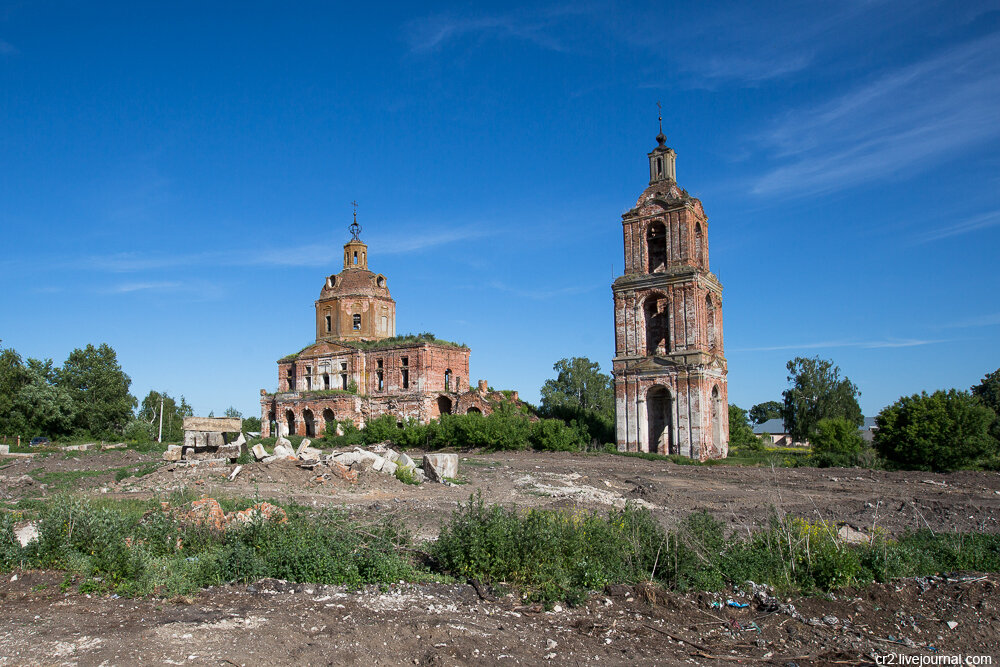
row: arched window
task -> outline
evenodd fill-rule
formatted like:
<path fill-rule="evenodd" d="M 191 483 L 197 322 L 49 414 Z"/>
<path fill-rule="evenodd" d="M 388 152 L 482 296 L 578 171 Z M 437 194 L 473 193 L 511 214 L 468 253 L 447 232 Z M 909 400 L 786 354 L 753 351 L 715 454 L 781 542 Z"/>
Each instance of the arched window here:
<path fill-rule="evenodd" d="M 331 381 L 329 373 L 323 373 L 323 386 L 324 390 L 328 390 L 331 389 Z"/>
<path fill-rule="evenodd" d="M 314 416 L 311 410 L 307 409 L 303 411 L 303 419 L 305 427 L 305 435 L 308 437 L 316 437 L 315 421 Z"/>
<path fill-rule="evenodd" d="M 329 407 L 323 410 L 322 416 L 324 423 L 324 435 L 333 436 L 335 433 L 337 425 L 334 412 Z"/>
<path fill-rule="evenodd" d="M 651 294 L 646 298 L 644 305 L 646 340 L 646 355 L 661 355 L 668 354 L 671 348 L 669 318 L 669 312 L 670 302 L 663 294 Z"/>
<path fill-rule="evenodd" d="M 717 452 L 721 450 L 722 446 L 723 431 L 722 426 L 722 405 L 720 392 L 718 386 L 714 386 L 711 395 L 711 412 L 712 442 L 713 446 Z"/>
<path fill-rule="evenodd" d="M 707 346 L 709 350 L 715 350 L 717 346 L 716 321 L 716 310 L 713 302 L 711 292 L 705 297 L 706 309 L 707 339 Z"/>
<path fill-rule="evenodd" d="M 649 225 L 647 232 L 647 273 L 660 272 L 666 270 L 667 256 L 667 243 L 666 230 L 662 222 L 655 222 Z"/>
<path fill-rule="evenodd" d="M 702 227 L 700 223 L 696 223 L 695 230 L 695 254 L 696 264 L 700 267 L 704 268 L 704 243 Z"/>
<path fill-rule="evenodd" d="M 446 369 L 444 376 L 444 391 L 450 391 L 451 385 L 452 372 L 451 369 Z"/>
<path fill-rule="evenodd" d="M 353 330 L 361 330 L 361 314 L 353 314 Z"/>
<path fill-rule="evenodd" d="M 287 431 L 284 435 L 292 435 L 296 434 L 296 429 L 295 416 L 293 410 L 286 410 L 285 417 Z"/>
<path fill-rule="evenodd" d="M 445 396 L 439 396 L 436 401 L 437 406 L 439 415 L 451 414 L 452 410 L 452 403 L 451 399 Z"/>

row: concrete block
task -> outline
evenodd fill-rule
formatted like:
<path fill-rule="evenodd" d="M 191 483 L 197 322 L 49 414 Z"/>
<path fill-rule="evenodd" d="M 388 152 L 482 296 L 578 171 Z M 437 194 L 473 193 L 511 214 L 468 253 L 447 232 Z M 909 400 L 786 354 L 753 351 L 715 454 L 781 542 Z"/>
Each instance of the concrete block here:
<path fill-rule="evenodd" d="M 383 459 L 383 464 L 381 470 L 382 473 L 389 475 L 395 475 L 397 468 L 397 464 L 387 459 Z"/>
<path fill-rule="evenodd" d="M 297 457 L 300 453 L 306 449 L 311 448 L 311 440 L 307 438 L 303 438 L 299 446 L 295 450 L 295 454 Z"/>
<path fill-rule="evenodd" d="M 289 446 L 282 444 L 277 444 L 273 451 L 273 456 L 281 458 L 286 458 L 295 456 L 294 450 Z"/>
<path fill-rule="evenodd" d="M 220 433 L 227 432 L 236 433 L 242 431 L 242 419 L 238 418 L 217 418 L 185 417 L 183 421 L 183 430 L 188 431 L 219 432 Z"/>
<path fill-rule="evenodd" d="M 386 459 L 395 463 L 399 457 L 399 453 L 391 449 L 386 448 L 382 455 Z"/>
<path fill-rule="evenodd" d="M 180 461 L 182 456 L 183 447 L 179 445 L 168 445 L 167 450 L 163 454 L 162 458 L 166 461 Z"/>
<path fill-rule="evenodd" d="M 5 455 L 9 454 L 9 445 L 0 445 L 0 455 Z"/>
<path fill-rule="evenodd" d="M 445 477 L 452 478 L 457 477 L 458 471 L 458 458 L 457 454 L 425 454 L 423 461 L 423 469 L 428 479 L 437 482 L 443 482 Z"/>
<path fill-rule="evenodd" d="M 257 444 L 251 449 L 251 453 L 257 461 L 261 461 L 268 457 L 266 450 L 262 444 Z"/>
<path fill-rule="evenodd" d="M 416 464 L 411 457 L 404 453 L 400 453 L 397 458 L 394 462 L 403 467 L 415 468 Z"/>
<path fill-rule="evenodd" d="M 296 456 L 303 461 L 318 461 L 322 454 L 321 450 L 310 447 L 304 447 L 306 448 L 299 447 L 297 450 Z"/>

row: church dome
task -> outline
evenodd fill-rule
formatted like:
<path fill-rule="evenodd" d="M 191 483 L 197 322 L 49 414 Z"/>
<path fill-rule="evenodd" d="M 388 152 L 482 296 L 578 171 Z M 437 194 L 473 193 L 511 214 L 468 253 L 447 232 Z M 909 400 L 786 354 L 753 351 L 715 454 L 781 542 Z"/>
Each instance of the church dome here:
<path fill-rule="evenodd" d="M 351 296 L 391 298 L 387 285 L 386 277 L 381 274 L 377 274 L 366 269 L 351 268 L 334 275 L 328 276 L 320 294 L 320 299 L 342 296 Z"/>

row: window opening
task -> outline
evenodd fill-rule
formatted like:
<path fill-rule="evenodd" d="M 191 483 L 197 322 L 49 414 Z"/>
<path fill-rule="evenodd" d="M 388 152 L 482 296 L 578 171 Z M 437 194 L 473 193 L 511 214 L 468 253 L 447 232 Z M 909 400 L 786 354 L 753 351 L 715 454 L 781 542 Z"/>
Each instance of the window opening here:
<path fill-rule="evenodd" d="M 409 374 L 408 369 L 404 367 L 401 371 L 401 380 L 402 388 L 406 389 L 409 388 Z"/>
<path fill-rule="evenodd" d="M 361 314 L 353 314 L 353 330 L 360 330 L 361 326 Z"/>
<path fill-rule="evenodd" d="M 324 389 L 328 391 L 331 387 L 331 383 L 330 376 L 328 373 L 324 373 L 323 378 Z"/>
<path fill-rule="evenodd" d="M 326 315 L 325 318 L 325 322 L 326 332 L 329 332 L 328 333 L 332 331 L 332 319 L 330 315 Z"/>
<path fill-rule="evenodd" d="M 450 391 L 451 379 L 452 373 L 451 369 L 446 369 L 444 376 L 444 387 L 445 391 Z"/>
<path fill-rule="evenodd" d="M 661 223 L 657 222 L 649 226 L 647 233 L 647 272 L 651 273 L 665 270 L 667 261 L 667 242 L 665 226 Z"/>
<path fill-rule="evenodd" d="M 358 254 L 356 250 L 353 254 L 353 262 L 355 265 L 358 264 Z"/>
<path fill-rule="evenodd" d="M 383 371 L 380 369 L 376 371 L 377 381 L 377 391 L 384 391 Z"/>
<path fill-rule="evenodd" d="M 669 324 L 669 299 L 659 295 L 652 295 L 646 299 L 644 306 L 646 331 L 646 355 L 661 355 L 669 353 L 671 346 Z"/>

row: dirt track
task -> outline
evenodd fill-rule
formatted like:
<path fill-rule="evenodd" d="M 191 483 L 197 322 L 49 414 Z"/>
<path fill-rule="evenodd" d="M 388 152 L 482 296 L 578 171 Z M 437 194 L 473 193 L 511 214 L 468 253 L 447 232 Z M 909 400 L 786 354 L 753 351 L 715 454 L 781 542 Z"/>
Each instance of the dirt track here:
<path fill-rule="evenodd" d="M 988 654 L 995 660 L 1000 631 L 996 576 L 910 581 L 840 593 L 834 598 L 793 599 L 801 618 L 760 608 L 748 595 L 730 594 L 748 608 L 712 607 L 728 596 L 654 595 L 624 588 L 595 596 L 583 607 L 549 612 L 520 606 L 515 599 L 483 600 L 472 587 L 438 585 L 349 592 L 340 589 L 269 582 L 205 590 L 191 601 L 131 600 L 89 597 L 59 592 L 60 573 L 28 572 L 0 583 L 0 664 L 199 664 L 504 664 L 729 664 L 735 660 L 777 664 L 857 664 L 889 652 L 919 655 Z M 507 453 L 492 455 L 464 455 L 459 472 L 466 484 L 408 486 L 378 473 L 365 474 L 356 486 L 338 479 L 324 479 L 289 462 L 250 465 L 231 483 L 225 478 L 234 466 L 161 469 L 153 474 L 116 483 L 111 473 L 74 479 L 75 489 L 108 497 L 162 497 L 183 487 L 214 496 L 250 496 L 345 507 L 358 517 L 394 513 L 409 524 L 419 538 L 432 538 L 459 502 L 480 491 L 486 501 L 528 507 L 606 509 L 632 499 L 645 505 L 667 526 L 696 510 L 705 509 L 739 529 L 765 521 L 773 510 L 841 522 L 866 531 L 874 524 L 895 533 L 909 527 L 997 532 L 1000 515 L 1000 475 L 993 473 L 890 473 L 859 470 L 692 467 L 614 456 Z M 19 477 L 37 467 L 48 473 L 139 465 L 155 457 L 125 451 L 18 462 L 0 467 L 0 490 L 12 498 L 56 492 Z"/>

